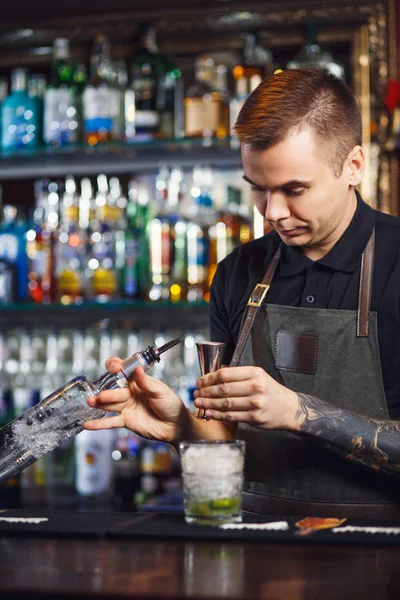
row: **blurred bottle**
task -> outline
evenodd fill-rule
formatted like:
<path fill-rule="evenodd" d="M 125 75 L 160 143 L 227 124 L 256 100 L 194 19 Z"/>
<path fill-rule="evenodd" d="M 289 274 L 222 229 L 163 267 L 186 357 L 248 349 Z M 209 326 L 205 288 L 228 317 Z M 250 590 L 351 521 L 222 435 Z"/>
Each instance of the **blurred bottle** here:
<path fill-rule="evenodd" d="M 180 138 L 184 136 L 184 117 L 183 110 L 184 92 L 182 72 L 177 65 L 175 57 L 169 55 L 164 57 L 164 66 L 160 77 L 158 97 L 158 109 L 160 116 L 160 136 L 166 138 Z"/>
<path fill-rule="evenodd" d="M 67 176 L 65 183 L 65 190 L 61 198 L 60 207 L 60 226 L 56 236 L 56 247 L 55 251 L 56 263 L 57 300 L 64 304 L 77 303 L 81 302 L 83 298 L 82 267 L 83 256 L 85 252 L 85 238 L 84 233 L 79 227 L 79 199 L 77 193 L 77 189 L 75 180 L 73 176 Z"/>
<path fill-rule="evenodd" d="M 121 296 L 124 297 L 134 299 L 139 297 L 139 275 L 138 271 L 139 243 L 142 234 L 138 220 L 139 212 L 137 184 L 134 179 L 129 183 L 128 200 L 125 211 L 121 213 L 118 230 L 115 235 L 115 264 L 118 276 L 118 289 Z"/>
<path fill-rule="evenodd" d="M 235 65 L 232 72 L 234 83 L 234 94 L 230 102 L 230 128 L 231 134 L 239 113 L 246 99 L 255 89 L 264 78 L 273 74 L 273 61 L 271 52 L 267 49 L 263 48 L 258 42 L 256 34 L 252 33 L 245 33 L 244 38 L 243 54 L 240 64 Z"/>
<path fill-rule="evenodd" d="M 54 300 L 54 275 L 53 234 L 48 222 L 49 207 L 42 206 L 38 205 L 34 210 L 33 219 L 33 227 L 26 234 L 27 241 L 26 248 L 29 263 L 28 284 L 28 292 L 29 296 L 35 303 L 42 304 L 48 304 Z M 36 194 L 40 194 L 42 190 L 38 189 L 44 185 L 42 181 L 35 182 Z"/>
<path fill-rule="evenodd" d="M 25 222 L 18 218 L 18 212 L 16 207 L 11 205 L 5 205 L 3 208 L 3 218 L 0 227 L 0 258 L 3 264 L 3 280 L 7 286 L 4 295 L 9 297 L 10 293 L 10 287 L 15 290 L 13 280 L 15 277 L 16 283 L 16 300 L 24 300 L 27 298 L 28 282 L 28 261 L 26 251 L 26 240 L 25 236 L 27 228 Z"/>
<path fill-rule="evenodd" d="M 4 100 L 7 97 L 8 93 L 8 79 L 5 77 L 0 77 L 0 118 L 1 116 L 1 107 Z M 1 118 L 0 119 L 0 140 L 2 139 Z"/>
<path fill-rule="evenodd" d="M 164 74 L 165 67 L 163 59 L 159 53 L 156 42 L 156 28 L 150 23 L 144 23 L 139 26 L 138 37 L 138 48 L 131 65 L 131 72 L 132 84 L 135 96 L 135 119 L 136 137 L 142 139 L 152 139 L 159 136 L 160 132 L 160 119 L 159 102 L 158 97 L 159 93 L 160 81 Z"/>
<path fill-rule="evenodd" d="M 113 93 L 111 79 L 110 46 L 105 36 L 100 35 L 96 37 L 91 58 L 91 64 L 90 77 L 86 87 L 83 93 L 83 115 L 84 139 L 89 145 L 93 146 L 99 143 L 109 142 L 112 140 L 113 122 Z"/>
<path fill-rule="evenodd" d="M 93 232 L 91 235 L 91 257 L 89 261 L 89 267 L 93 270 L 92 283 L 92 294 L 95 299 L 102 302 L 106 301 L 115 296 L 117 292 L 117 279 L 115 269 L 115 248 L 112 228 L 109 217 L 110 213 L 107 209 L 107 200 L 109 192 L 108 179 L 103 173 L 97 177 L 98 191 L 96 195 L 97 219 L 96 219 L 99 224 L 97 228 L 92 223 L 91 228 Z"/>
<path fill-rule="evenodd" d="M 229 135 L 229 100 L 226 94 L 226 90 L 215 87 L 215 76 L 216 66 L 214 61 L 211 57 L 201 56 L 196 60 L 195 67 L 195 76 L 196 82 L 187 90 L 184 101 L 185 123 L 185 137 L 197 137 L 204 138 L 209 140 L 214 137 L 223 139 Z"/>
<path fill-rule="evenodd" d="M 38 125 L 38 143 L 39 145 L 43 144 L 44 128 L 44 98 L 46 90 L 47 81 L 45 76 L 40 74 L 34 74 L 29 77 L 28 82 L 28 93 L 31 98 L 33 98 L 36 104 L 37 119 Z"/>
<path fill-rule="evenodd" d="M 287 63 L 287 69 L 308 68 L 317 68 L 325 70 L 339 78 L 344 79 L 344 70 L 343 66 L 334 60 L 331 53 L 323 50 L 317 42 L 317 29 L 314 24 L 308 23 L 305 27 L 305 43 L 296 57 Z"/>
<path fill-rule="evenodd" d="M 26 69 L 14 69 L 11 73 L 11 94 L 3 100 L 1 107 L 1 125 L 2 141 L 1 146 L 4 153 L 11 153 L 25 148 L 34 150 L 38 147 L 40 136 L 39 131 L 37 106 L 35 100 L 28 95 L 27 86 L 27 73 Z"/>
<path fill-rule="evenodd" d="M 112 452 L 114 440 L 114 430 L 92 431 L 84 430 L 76 436 L 75 440 L 76 454 L 76 490 L 80 497 L 79 503 L 92 508 L 109 508 L 112 494 L 112 479 L 113 475 Z M 87 502 L 82 502 L 84 498 Z"/>
<path fill-rule="evenodd" d="M 52 72 L 51 79 L 44 95 L 44 142 L 49 145 L 58 147 L 78 143 L 81 133 L 78 88 L 74 78 L 74 67 L 70 60 L 69 51 L 69 41 L 64 38 L 57 38 L 54 42 L 53 49 Z"/>
<path fill-rule="evenodd" d="M 118 432 L 114 448 L 112 452 L 113 466 L 113 489 L 112 504 L 117 510 L 128 511 L 136 510 L 135 495 L 140 488 L 140 453 L 141 441 L 139 437 L 127 429 L 121 428 Z"/>

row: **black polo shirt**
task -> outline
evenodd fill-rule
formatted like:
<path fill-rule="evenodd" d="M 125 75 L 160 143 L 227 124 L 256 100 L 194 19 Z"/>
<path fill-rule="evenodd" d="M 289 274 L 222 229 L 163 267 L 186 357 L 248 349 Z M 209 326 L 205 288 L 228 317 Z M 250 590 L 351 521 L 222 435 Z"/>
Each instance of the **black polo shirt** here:
<path fill-rule="evenodd" d="M 375 224 L 376 240 L 371 309 L 378 312 L 378 333 L 382 374 L 390 417 L 400 420 L 400 219 L 371 209 L 358 195 L 357 209 L 349 226 L 334 247 L 318 261 L 313 261 L 302 253 L 300 249 L 285 245 L 275 232 L 238 247 L 220 263 L 212 283 L 209 310 L 211 340 L 227 343 L 223 362 L 228 365 L 237 341 L 242 314 L 250 294 L 255 285 L 261 281 L 278 246 L 282 243 L 282 256 L 267 296 L 267 303 L 299 307 L 357 310 L 361 261 L 361 257 Z"/>

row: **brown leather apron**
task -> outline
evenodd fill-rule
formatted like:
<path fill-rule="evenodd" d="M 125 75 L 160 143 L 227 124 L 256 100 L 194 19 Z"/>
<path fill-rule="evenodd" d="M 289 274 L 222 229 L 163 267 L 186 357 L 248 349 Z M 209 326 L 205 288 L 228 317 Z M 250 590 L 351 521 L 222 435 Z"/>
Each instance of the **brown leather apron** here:
<path fill-rule="evenodd" d="M 263 302 L 280 258 L 280 249 L 275 255 L 262 283 L 257 285 L 251 295 L 243 318 L 237 346 L 230 365 L 253 365 L 261 367 L 277 381 L 292 390 L 316 396 L 339 407 L 373 418 L 389 419 L 381 373 L 377 329 L 377 313 L 370 311 L 375 236 L 373 232 L 362 258 L 358 311 L 303 308 L 265 304 Z M 238 437 L 246 441 L 245 482 L 243 497 L 243 511 L 263 514 L 365 517 L 376 518 L 400 516 L 400 482 L 396 479 L 359 466 L 336 456 L 331 452 L 300 436 L 287 431 L 263 430 L 244 424 L 239 424 Z"/>

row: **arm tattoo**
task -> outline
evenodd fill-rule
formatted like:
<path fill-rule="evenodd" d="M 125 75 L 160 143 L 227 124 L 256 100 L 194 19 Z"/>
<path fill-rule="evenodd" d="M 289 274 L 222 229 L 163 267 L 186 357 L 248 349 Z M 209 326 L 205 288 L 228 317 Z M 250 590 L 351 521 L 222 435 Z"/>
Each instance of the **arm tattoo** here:
<path fill-rule="evenodd" d="M 400 421 L 380 420 L 375 420 L 335 406 L 310 395 L 298 393 L 299 407 L 296 415 L 301 433 L 343 458 L 352 462 L 380 472 L 400 477 Z"/>

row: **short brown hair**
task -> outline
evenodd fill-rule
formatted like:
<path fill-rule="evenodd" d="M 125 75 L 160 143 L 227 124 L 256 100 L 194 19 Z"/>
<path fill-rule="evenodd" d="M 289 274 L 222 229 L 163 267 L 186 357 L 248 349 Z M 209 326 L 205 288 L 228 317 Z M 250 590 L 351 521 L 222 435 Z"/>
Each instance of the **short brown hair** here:
<path fill-rule="evenodd" d="M 256 150 L 267 149 L 280 142 L 295 129 L 310 129 L 323 141 L 328 145 L 326 156 L 337 177 L 341 174 L 346 159 L 351 149 L 362 141 L 361 115 L 356 100 L 350 88 L 340 79 L 321 69 L 294 69 L 278 73 L 262 81 L 246 100 L 239 114 L 234 129 L 241 143 L 247 145 Z"/>

